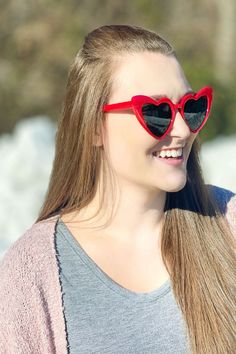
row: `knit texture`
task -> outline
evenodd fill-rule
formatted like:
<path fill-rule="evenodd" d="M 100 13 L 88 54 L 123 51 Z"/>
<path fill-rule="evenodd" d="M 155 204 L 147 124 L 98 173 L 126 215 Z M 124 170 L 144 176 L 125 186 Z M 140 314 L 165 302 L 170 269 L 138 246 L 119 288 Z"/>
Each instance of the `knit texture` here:
<path fill-rule="evenodd" d="M 8 249 L 0 263 L 0 354 L 68 354 L 67 341 L 67 337 L 64 314 L 64 307 L 62 299 L 62 290 L 59 278 L 59 270 L 56 257 L 55 236 L 55 226 L 59 216 L 57 215 L 34 224 L 16 241 Z M 231 191 L 210 185 L 213 190 L 216 197 L 235 237 L 236 237 L 236 195 Z"/>
<path fill-rule="evenodd" d="M 55 353 L 62 354 L 67 353 L 66 344 L 65 325 L 63 315 L 63 308 L 60 284 L 58 280 L 59 275 L 55 257 L 54 238 L 54 232 L 56 217 L 35 224 L 29 229 L 9 248 L 0 264 L 0 352 L 2 354 L 48 354 Z"/>

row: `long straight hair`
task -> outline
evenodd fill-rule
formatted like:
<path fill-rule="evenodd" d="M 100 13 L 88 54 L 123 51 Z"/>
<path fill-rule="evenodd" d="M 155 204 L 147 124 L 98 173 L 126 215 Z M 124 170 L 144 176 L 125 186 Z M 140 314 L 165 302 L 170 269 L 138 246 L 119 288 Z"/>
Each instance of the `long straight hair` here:
<path fill-rule="evenodd" d="M 161 238 L 161 250 L 163 261 L 169 273 L 174 295 L 185 320 L 189 349 L 192 354 L 232 354 L 235 350 L 235 301 L 236 289 L 235 274 L 236 264 L 234 235 L 220 209 L 211 188 L 205 184 L 199 160 L 200 142 L 198 136 L 194 142 L 187 163 L 187 181 L 185 187 L 180 191 L 167 194 L 164 212 L 164 223 Z M 102 169 L 105 177 L 112 172 L 103 149 L 93 144 L 95 134 L 102 134 L 104 119 L 102 107 L 108 101 L 112 86 L 112 74 L 116 58 L 125 54 L 146 51 L 157 52 L 167 56 L 177 56 L 170 44 L 155 32 L 135 26 L 123 25 L 106 25 L 98 28 L 89 33 L 70 67 L 64 102 L 56 136 L 55 156 L 46 197 L 36 222 L 43 220 L 57 214 L 61 216 L 71 211 L 79 211 L 88 205 L 94 197 L 99 186 L 98 179 Z M 102 194 L 102 204 L 107 194 L 114 193 L 115 187 L 107 189 L 105 182 Z"/>

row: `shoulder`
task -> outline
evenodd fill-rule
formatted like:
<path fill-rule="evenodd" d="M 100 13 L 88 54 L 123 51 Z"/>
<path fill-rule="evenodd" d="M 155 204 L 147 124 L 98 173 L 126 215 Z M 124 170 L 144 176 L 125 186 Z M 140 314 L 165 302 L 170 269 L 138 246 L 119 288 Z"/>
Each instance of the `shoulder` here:
<path fill-rule="evenodd" d="M 53 242 L 53 237 L 56 223 L 58 218 L 55 216 L 35 223 L 28 229 L 14 242 L 11 245 L 4 255 L 0 262 L 0 272 L 4 271 L 9 271 L 10 268 L 14 269 L 16 272 L 23 267 L 29 268 L 28 271 L 30 271 L 30 267 L 39 261 L 42 256 L 49 248 L 49 244 Z"/>
<path fill-rule="evenodd" d="M 59 294 L 59 288 L 57 283 L 56 264 L 55 257 L 53 257 L 54 247 L 54 232 L 57 218 L 53 217 L 34 224 L 21 236 L 11 245 L 4 255 L 0 263 L 0 352 L 11 352 L 9 348 L 17 343 L 18 348 L 24 348 L 24 353 L 30 353 L 29 345 L 37 347 L 39 342 L 37 336 L 37 329 L 44 330 L 42 322 L 37 316 L 42 316 L 43 311 L 49 311 L 49 306 L 47 303 L 52 299 L 55 303 L 54 293 Z M 30 345 L 25 339 L 26 333 L 30 333 L 28 339 L 30 338 Z M 52 294 L 48 284 L 52 284 L 53 293 Z M 45 310 L 42 304 L 47 307 Z M 1 345 L 5 346 L 3 350 Z"/>
<path fill-rule="evenodd" d="M 215 185 L 207 184 L 207 186 L 209 190 L 211 195 L 216 201 L 219 206 L 222 213 L 226 215 L 229 211 L 236 212 L 236 193 L 228 189 L 220 187 Z"/>
<path fill-rule="evenodd" d="M 54 251 L 54 235 L 55 227 L 58 217 L 52 217 L 45 220 L 35 223 L 20 236 L 9 248 L 5 253 L 0 262 L 0 277 L 1 281 L 0 286 L 0 297 L 4 297 L 12 286 L 11 292 L 17 291 L 15 284 L 19 285 L 18 290 L 21 288 L 27 289 L 28 285 L 35 283 L 35 279 L 40 280 L 39 274 L 41 270 L 43 273 L 54 261 L 53 253 Z"/>
<path fill-rule="evenodd" d="M 224 215 L 230 225 L 231 229 L 236 236 L 236 193 L 228 189 L 213 185 L 209 184 L 207 186 L 209 189 L 211 194 L 218 204 L 222 214 Z"/>

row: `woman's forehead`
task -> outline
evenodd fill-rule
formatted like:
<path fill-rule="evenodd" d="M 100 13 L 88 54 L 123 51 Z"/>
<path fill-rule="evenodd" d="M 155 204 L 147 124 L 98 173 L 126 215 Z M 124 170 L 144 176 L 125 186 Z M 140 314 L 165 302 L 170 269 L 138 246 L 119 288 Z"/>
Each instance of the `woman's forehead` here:
<path fill-rule="evenodd" d="M 116 64 L 113 77 L 113 86 L 111 96 L 111 100 L 124 100 L 135 95 L 140 94 L 146 95 L 157 98 L 162 96 L 163 97 L 175 98 L 179 97 L 192 90 L 186 79 L 183 71 L 180 65 L 174 56 L 166 56 L 160 53 L 146 52 L 123 56 Z"/>

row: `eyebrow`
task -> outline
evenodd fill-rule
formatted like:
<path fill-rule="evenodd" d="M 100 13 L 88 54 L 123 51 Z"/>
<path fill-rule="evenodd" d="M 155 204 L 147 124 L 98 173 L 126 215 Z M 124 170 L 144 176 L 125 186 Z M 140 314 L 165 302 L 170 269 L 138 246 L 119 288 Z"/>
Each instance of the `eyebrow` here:
<path fill-rule="evenodd" d="M 159 94 L 160 95 L 153 95 L 149 96 L 155 99 L 159 99 L 165 97 L 169 98 L 168 97 L 168 96 L 164 94 L 163 95 Z M 188 94 L 191 93 L 195 93 L 195 91 L 194 91 L 190 89 L 191 90 L 189 90 L 182 96 L 180 97 L 183 97 Z"/>

